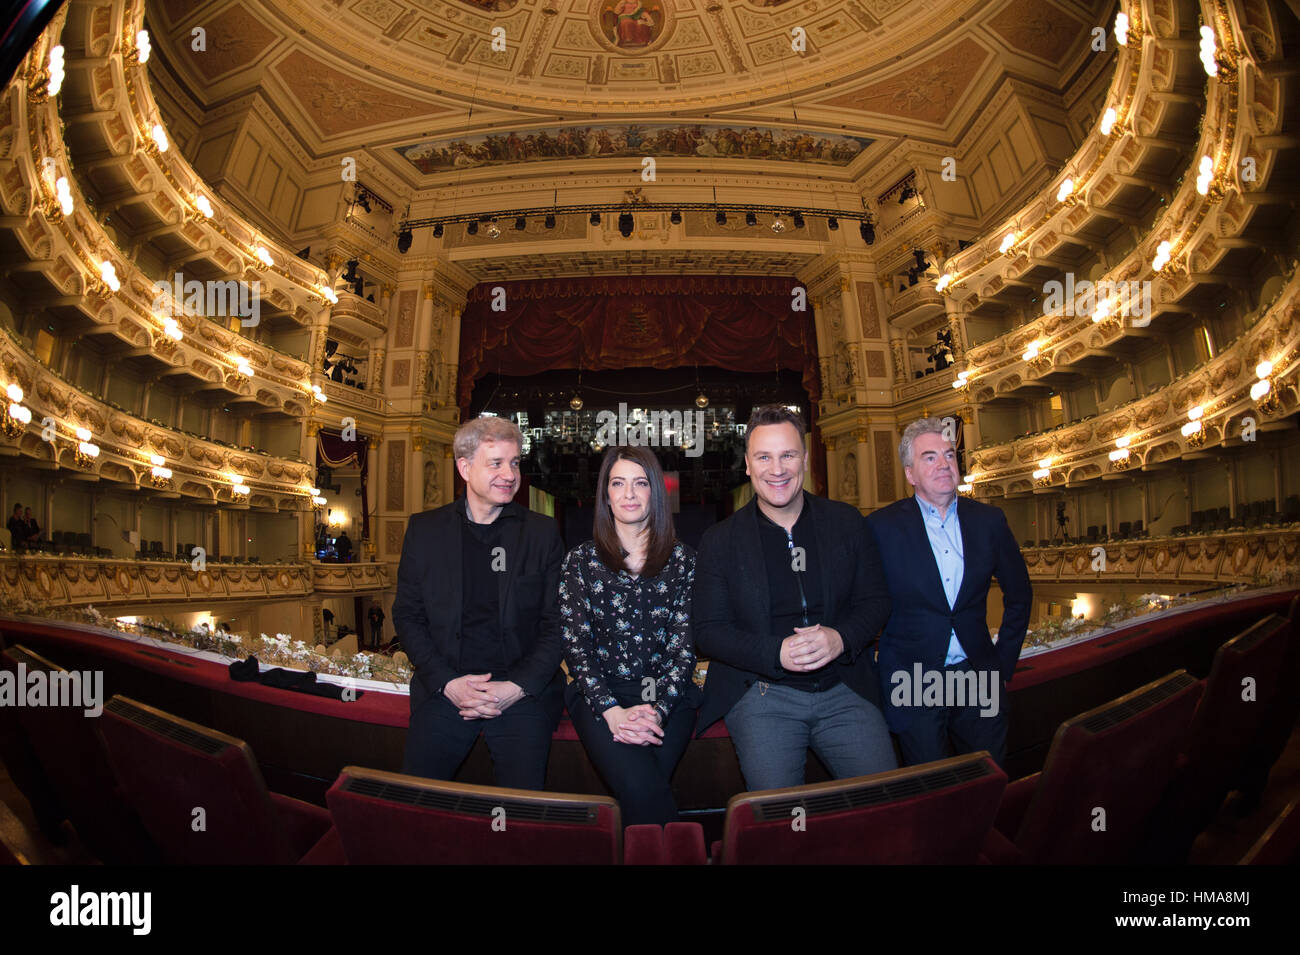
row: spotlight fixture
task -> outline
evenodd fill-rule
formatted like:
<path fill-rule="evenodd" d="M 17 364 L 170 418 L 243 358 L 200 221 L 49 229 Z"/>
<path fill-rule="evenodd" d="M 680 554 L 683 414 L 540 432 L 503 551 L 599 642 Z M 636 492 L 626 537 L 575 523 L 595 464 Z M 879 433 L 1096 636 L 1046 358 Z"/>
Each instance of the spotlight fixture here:
<path fill-rule="evenodd" d="M 792 219 L 795 229 L 803 229 L 805 226 L 805 221 L 801 213 L 795 211 L 792 215 Z"/>
<path fill-rule="evenodd" d="M 467 223 L 466 230 L 468 235 L 477 235 L 478 231 L 478 221 L 477 220 Z"/>
<path fill-rule="evenodd" d="M 554 214 L 548 214 L 545 218 L 544 223 L 546 230 L 554 229 L 556 224 L 556 218 Z"/>
<path fill-rule="evenodd" d="M 409 250 L 412 244 L 413 238 L 413 231 L 408 227 L 404 227 L 399 232 L 397 238 L 397 246 L 399 253 L 406 254 Z"/>
<path fill-rule="evenodd" d="M 514 227 L 515 231 L 524 231 L 526 227 L 526 217 L 522 216 L 518 216 L 515 220 Z"/>
<path fill-rule="evenodd" d="M 718 210 L 715 215 L 715 222 L 719 225 L 725 225 L 727 221 L 727 216 L 724 210 Z"/>
<path fill-rule="evenodd" d="M 440 222 L 434 225 L 433 230 L 433 236 L 436 238 L 441 238 L 444 234 L 444 224 Z"/>
<path fill-rule="evenodd" d="M 670 216 L 670 222 L 674 225 L 680 225 L 682 221 L 682 213 L 678 210 L 674 210 Z"/>
<path fill-rule="evenodd" d="M 625 238 L 631 237 L 634 227 L 634 217 L 632 213 L 628 212 L 624 212 L 619 214 L 618 223 L 618 228 L 621 235 Z"/>
<path fill-rule="evenodd" d="M 839 223 L 837 217 L 829 217 L 827 221 L 828 229 L 831 231 L 837 231 L 839 228 Z"/>
<path fill-rule="evenodd" d="M 865 243 L 869 245 L 873 244 L 876 238 L 874 226 L 870 220 L 863 220 L 860 224 L 860 233 Z"/>
<path fill-rule="evenodd" d="M 909 183 L 900 191 L 899 204 L 904 204 L 908 199 L 915 198 L 917 194 L 915 187 Z"/>
<path fill-rule="evenodd" d="M 595 225 L 597 226 L 601 224 L 601 214 L 598 212 L 592 212 L 589 218 L 590 225 Z"/>
<path fill-rule="evenodd" d="M 746 226 L 752 227 L 757 225 L 757 215 L 753 212 L 746 212 L 745 219 Z"/>

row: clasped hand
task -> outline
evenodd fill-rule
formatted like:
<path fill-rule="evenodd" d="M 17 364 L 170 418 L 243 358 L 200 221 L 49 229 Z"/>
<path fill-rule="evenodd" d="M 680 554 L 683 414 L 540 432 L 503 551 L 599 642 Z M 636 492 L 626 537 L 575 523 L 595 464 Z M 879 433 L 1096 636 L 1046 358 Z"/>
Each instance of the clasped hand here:
<path fill-rule="evenodd" d="M 601 713 L 615 741 L 631 745 L 662 745 L 663 730 L 660 724 L 660 713 L 647 703 L 629 708 L 615 705 Z"/>
<path fill-rule="evenodd" d="M 840 656 L 844 649 L 843 641 L 838 631 L 833 628 L 820 625 L 796 627 L 794 633 L 783 640 L 780 653 L 780 663 L 785 670 L 793 672 L 808 672 L 820 669 Z"/>
<path fill-rule="evenodd" d="M 490 673 L 480 674 L 468 674 L 448 682 L 443 690 L 444 696 L 457 707 L 460 716 L 464 719 L 484 719 L 498 716 L 525 695 L 523 688 L 511 681 L 492 681 Z"/>

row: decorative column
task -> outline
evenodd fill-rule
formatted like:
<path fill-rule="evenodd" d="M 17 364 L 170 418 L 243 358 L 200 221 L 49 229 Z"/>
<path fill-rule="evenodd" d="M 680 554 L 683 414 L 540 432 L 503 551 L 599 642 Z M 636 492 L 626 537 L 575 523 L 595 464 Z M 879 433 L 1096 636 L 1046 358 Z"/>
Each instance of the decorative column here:
<path fill-rule="evenodd" d="M 826 453 L 828 486 L 826 496 L 831 499 L 840 500 L 840 489 L 839 461 L 836 451 L 838 440 L 836 436 L 823 436 L 822 441 Z"/>
<path fill-rule="evenodd" d="M 382 393 L 384 386 L 384 372 L 386 351 L 383 347 L 375 346 L 370 349 L 371 366 L 370 382 L 368 387 L 372 393 L 377 394 Z"/>
<path fill-rule="evenodd" d="M 952 339 L 952 351 L 955 364 L 963 361 L 965 352 L 959 303 L 950 296 L 944 295 L 944 304 Z"/>
<path fill-rule="evenodd" d="M 379 450 L 384 440 L 382 436 L 371 436 L 367 438 L 368 482 L 366 494 L 370 507 L 369 521 L 370 525 L 370 535 L 364 539 L 366 557 L 371 561 L 375 561 L 376 549 L 375 538 L 379 531 L 379 514 L 382 509 L 381 503 L 375 495 L 378 493 L 378 482 L 375 478 L 381 467 Z"/>
<path fill-rule="evenodd" d="M 873 506 L 875 495 L 874 486 L 870 476 L 870 435 L 867 418 L 859 418 L 859 427 L 852 432 L 856 445 L 855 449 L 858 485 L 858 502 L 854 502 L 862 511 Z"/>

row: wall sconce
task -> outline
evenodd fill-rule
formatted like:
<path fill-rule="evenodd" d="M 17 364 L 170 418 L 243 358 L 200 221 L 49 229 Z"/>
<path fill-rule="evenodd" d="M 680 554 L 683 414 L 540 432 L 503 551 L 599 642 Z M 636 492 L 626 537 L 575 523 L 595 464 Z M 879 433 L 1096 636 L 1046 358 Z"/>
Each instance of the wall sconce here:
<path fill-rule="evenodd" d="M 1108 107 L 1104 112 L 1101 119 L 1099 128 L 1100 132 L 1103 136 L 1110 136 L 1115 128 L 1118 118 L 1117 110 L 1113 107 Z"/>
<path fill-rule="evenodd" d="M 135 44 L 138 64 L 143 65 L 148 61 L 151 51 L 151 47 L 150 38 L 147 30 L 142 29 L 136 33 Z"/>
<path fill-rule="evenodd" d="M 194 203 L 199 212 L 206 218 L 212 218 L 214 214 L 214 210 L 209 199 L 204 194 L 197 194 L 194 199 Z"/>
<path fill-rule="evenodd" d="M 1165 240 L 1159 243 L 1157 247 L 1156 254 L 1152 262 L 1152 270 L 1158 273 L 1164 270 L 1171 260 L 1172 242 Z"/>
<path fill-rule="evenodd" d="M 238 475 L 230 475 L 232 483 L 232 493 L 237 496 L 246 496 L 250 494 L 250 488 L 242 482 L 242 477 Z"/>
<path fill-rule="evenodd" d="M 960 495 L 967 497 L 973 497 L 974 495 L 973 484 L 967 481 L 957 485 L 957 490 Z"/>
<path fill-rule="evenodd" d="M 1204 411 L 1203 407 L 1198 405 L 1188 410 L 1188 422 L 1182 426 L 1181 433 L 1186 440 L 1189 447 L 1194 448 L 1202 447 L 1206 440 L 1206 433 L 1201 419 Z"/>
<path fill-rule="evenodd" d="M 1115 441 L 1117 450 L 1114 450 L 1109 453 L 1109 458 L 1112 468 L 1117 471 L 1122 471 L 1127 469 L 1130 464 L 1130 454 L 1129 447 L 1131 440 L 1129 436 L 1122 436 Z"/>
<path fill-rule="evenodd" d="M 164 322 L 164 334 L 170 339 L 179 343 L 183 338 L 183 332 L 179 325 L 173 317 L 167 317 Z"/>
<path fill-rule="evenodd" d="M 1039 487 L 1050 487 L 1052 482 L 1051 477 L 1051 459 L 1047 458 L 1038 462 L 1038 468 L 1031 474 L 1035 482 Z"/>
<path fill-rule="evenodd" d="M 324 404 L 328 402 L 328 397 L 323 391 L 320 385 L 311 385 L 310 401 L 312 406 L 319 404 Z"/>
<path fill-rule="evenodd" d="M 1012 232 L 1005 235 L 998 250 L 1002 254 L 1008 254 L 1014 247 L 1017 237 L 1016 232 Z"/>
<path fill-rule="evenodd" d="M 1262 413 L 1271 414 L 1277 410 L 1279 402 L 1276 390 L 1272 387 L 1270 377 L 1274 368 L 1270 361 L 1265 360 L 1258 364 L 1256 370 L 1257 380 L 1251 387 L 1250 396 L 1257 404 Z"/>
<path fill-rule="evenodd" d="M 257 259 L 262 262 L 264 266 L 269 267 L 274 266 L 274 260 L 269 251 L 264 245 L 259 245 L 254 248 L 254 253 Z"/>
<path fill-rule="evenodd" d="M 951 383 L 954 390 L 964 391 L 968 389 L 970 383 L 969 379 L 970 371 L 963 370 L 957 373 L 955 380 Z"/>
<path fill-rule="evenodd" d="M 935 287 L 936 291 L 942 294 L 946 292 L 954 280 L 952 273 L 946 272 L 936 281 Z"/>
<path fill-rule="evenodd" d="M 1063 181 L 1058 189 L 1056 197 L 1058 203 L 1064 203 L 1073 204 L 1077 202 L 1077 197 L 1074 196 L 1074 192 L 1075 184 L 1073 178 L 1068 178 Z"/>
<path fill-rule="evenodd" d="M 79 442 L 74 454 L 74 459 L 77 465 L 84 469 L 89 469 L 93 466 L 94 460 L 100 455 L 100 448 L 90 440 L 92 436 L 91 432 L 83 427 L 79 427 L 74 431 Z"/>
<path fill-rule="evenodd" d="M 43 103 L 48 99 L 58 95 L 65 77 L 65 51 L 63 45 L 56 45 L 50 48 L 47 64 L 44 69 L 34 68 L 28 76 L 28 96 L 30 101 L 37 104 Z"/>
<path fill-rule="evenodd" d="M 161 490 L 170 487 L 173 474 L 172 470 L 166 467 L 166 459 L 159 455 L 151 455 L 151 482 L 154 487 Z"/>
<path fill-rule="evenodd" d="M 1221 201 L 1224 195 L 1222 188 L 1217 181 L 1214 172 L 1214 159 L 1208 155 L 1204 155 L 1200 160 L 1196 185 L 1198 194 L 1205 196 L 1212 202 Z"/>
<path fill-rule="evenodd" d="M 24 433 L 32 417 L 31 411 L 22 404 L 24 393 L 22 388 L 15 382 L 8 385 L 6 393 L 10 400 L 4 408 L 3 420 L 0 426 L 9 438 L 16 439 Z"/>

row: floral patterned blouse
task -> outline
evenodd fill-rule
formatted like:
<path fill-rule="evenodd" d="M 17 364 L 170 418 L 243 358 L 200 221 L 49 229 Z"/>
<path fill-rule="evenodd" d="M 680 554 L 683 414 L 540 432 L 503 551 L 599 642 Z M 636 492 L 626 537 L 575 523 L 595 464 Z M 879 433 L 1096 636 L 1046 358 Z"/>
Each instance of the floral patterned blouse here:
<path fill-rule="evenodd" d="M 566 665 L 596 717 L 618 703 L 606 681 L 625 682 L 652 677 L 655 682 L 654 705 L 664 723 L 684 694 L 693 672 L 695 656 L 690 627 L 690 605 L 695 563 L 695 551 L 676 541 L 669 558 L 658 576 L 647 579 L 622 570 L 612 573 L 600 559 L 592 540 L 571 549 L 564 560 L 558 589 Z"/>

